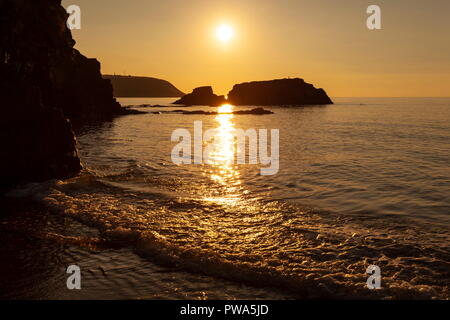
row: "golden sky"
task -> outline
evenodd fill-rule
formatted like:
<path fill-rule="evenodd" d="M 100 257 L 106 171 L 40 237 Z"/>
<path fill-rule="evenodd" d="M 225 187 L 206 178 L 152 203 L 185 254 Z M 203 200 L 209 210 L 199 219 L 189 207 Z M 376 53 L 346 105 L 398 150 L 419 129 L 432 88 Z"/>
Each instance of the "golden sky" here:
<path fill-rule="evenodd" d="M 82 15 L 82 29 L 73 31 L 77 49 L 87 56 L 100 59 L 103 73 L 149 76 L 168 80 L 184 92 L 190 92 L 193 88 L 204 85 L 212 85 L 216 93 L 227 94 L 234 84 L 247 81 L 300 76 L 317 87 L 323 87 L 332 97 L 450 96 L 450 0 L 444 0 L 307 0 L 117 0 L 63 0 L 64 7 L 75 4 L 80 6 Z M 366 8 L 373 3 L 382 8 L 382 30 L 369 31 L 366 26 Z M 214 31 L 224 23 L 234 28 L 234 37 L 227 43 L 220 42 Z"/>

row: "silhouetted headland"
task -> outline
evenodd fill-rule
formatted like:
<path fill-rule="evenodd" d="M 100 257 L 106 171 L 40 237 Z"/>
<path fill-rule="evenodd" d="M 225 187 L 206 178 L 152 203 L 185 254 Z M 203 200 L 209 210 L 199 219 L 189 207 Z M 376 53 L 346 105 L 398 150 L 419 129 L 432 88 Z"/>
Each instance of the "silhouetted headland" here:
<path fill-rule="evenodd" d="M 92 120 L 109 120 L 116 116 L 131 113 L 125 109 L 113 98 L 111 82 L 101 77 L 100 64 L 97 60 L 87 58 L 74 48 L 75 42 L 66 24 L 68 15 L 59 0 L 30 1 L 26 0 L 0 0 L 0 19 L 1 23 L 0 44 L 0 91 L 4 107 L 0 119 L 0 141 L 3 151 L 0 160 L 0 192 L 18 183 L 68 177 L 77 174 L 81 168 L 76 146 L 76 141 L 69 119 L 81 123 Z"/>
<path fill-rule="evenodd" d="M 283 79 L 267 81 L 258 81 L 239 84 L 235 85 L 228 95 L 228 103 L 235 105 L 317 105 L 334 104 L 323 89 L 317 89 L 311 84 L 307 83 L 302 79 L 296 78 L 294 79 Z"/>
<path fill-rule="evenodd" d="M 184 96 L 180 99 L 173 103 L 176 104 L 188 106 L 196 105 L 213 106 L 219 106 L 223 104 L 228 103 L 224 96 L 219 96 L 214 94 L 212 87 L 208 86 L 200 87 L 193 90 L 193 92 Z"/>
<path fill-rule="evenodd" d="M 126 76 L 114 75 L 103 75 L 103 78 L 108 79 L 112 82 L 114 97 L 181 97 L 185 94 L 168 81 L 149 77 Z"/>

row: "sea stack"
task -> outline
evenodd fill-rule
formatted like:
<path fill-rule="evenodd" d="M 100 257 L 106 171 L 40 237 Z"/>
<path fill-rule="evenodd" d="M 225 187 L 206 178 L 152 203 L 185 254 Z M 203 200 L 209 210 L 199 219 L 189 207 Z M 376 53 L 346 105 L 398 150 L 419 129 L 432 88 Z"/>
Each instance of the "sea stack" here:
<path fill-rule="evenodd" d="M 292 79 L 282 79 L 267 81 L 258 81 L 239 84 L 235 85 L 228 95 L 228 103 L 235 105 L 256 105 L 260 106 L 275 105 L 324 105 L 333 103 L 324 90 L 315 88 L 312 84 L 306 83 L 303 79 L 297 78 Z"/>
<path fill-rule="evenodd" d="M 211 106 L 219 106 L 223 104 L 228 103 L 224 96 L 219 96 L 214 94 L 211 86 L 207 86 L 203 87 L 200 87 L 193 90 L 193 92 L 184 96 L 179 100 L 173 103 L 176 104 L 188 106 L 198 105 Z"/>

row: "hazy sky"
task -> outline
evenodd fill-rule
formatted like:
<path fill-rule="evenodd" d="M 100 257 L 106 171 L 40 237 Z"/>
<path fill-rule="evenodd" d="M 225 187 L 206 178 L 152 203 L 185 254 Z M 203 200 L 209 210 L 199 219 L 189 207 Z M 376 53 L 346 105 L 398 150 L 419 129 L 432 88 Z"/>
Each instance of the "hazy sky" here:
<path fill-rule="evenodd" d="M 200 85 L 212 85 L 217 93 L 227 94 L 233 84 L 253 80 L 265 80 L 288 77 L 301 77 L 317 86 L 322 87 L 332 96 L 450 96 L 450 0 L 313 0 L 126 0 L 63 0 L 63 5 L 78 4 L 82 11 L 82 29 L 73 32 L 79 50 L 85 55 L 99 59 L 104 73 L 150 76 L 169 80 L 182 91 L 187 92 Z M 366 8 L 373 3 L 382 8 L 382 30 L 369 31 L 366 26 Z M 235 38 L 226 45 L 220 42 L 215 35 L 215 28 L 224 23 L 231 25 L 235 31 Z"/>

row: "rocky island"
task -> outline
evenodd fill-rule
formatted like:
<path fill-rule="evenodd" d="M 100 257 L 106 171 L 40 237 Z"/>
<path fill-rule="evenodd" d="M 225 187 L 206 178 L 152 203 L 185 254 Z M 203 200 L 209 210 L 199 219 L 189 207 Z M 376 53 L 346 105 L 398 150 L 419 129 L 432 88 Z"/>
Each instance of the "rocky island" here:
<path fill-rule="evenodd" d="M 204 87 L 200 87 L 193 90 L 193 92 L 184 96 L 180 99 L 173 103 L 175 104 L 189 106 L 197 105 L 210 106 L 219 106 L 228 103 L 224 96 L 219 96 L 214 94 L 211 86 L 206 86 Z"/>
<path fill-rule="evenodd" d="M 228 95 L 228 103 L 235 105 L 257 105 L 261 106 L 276 105 L 317 105 L 334 104 L 323 89 L 317 89 L 311 84 L 307 83 L 302 79 L 296 78 L 294 79 L 283 79 L 267 81 L 258 81 L 239 84 L 235 85 Z"/>

